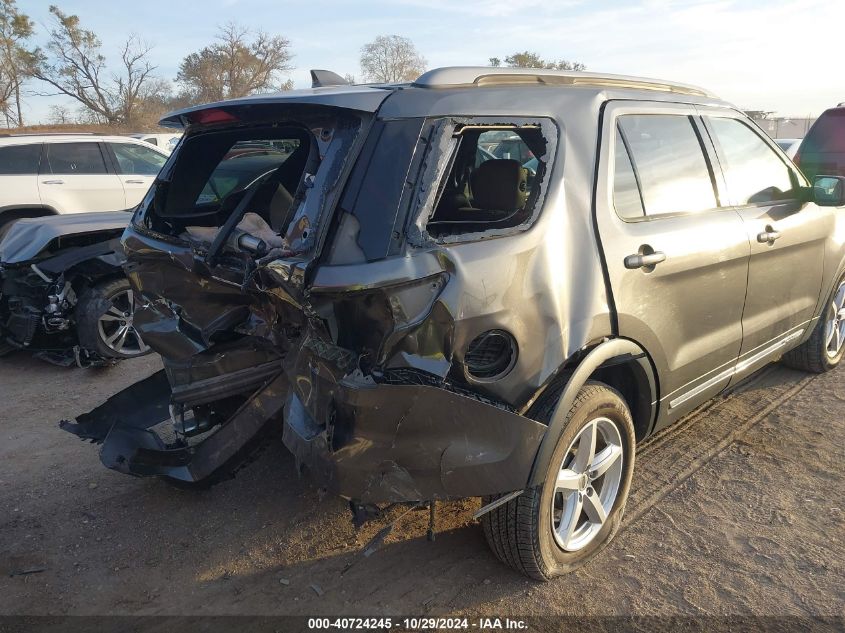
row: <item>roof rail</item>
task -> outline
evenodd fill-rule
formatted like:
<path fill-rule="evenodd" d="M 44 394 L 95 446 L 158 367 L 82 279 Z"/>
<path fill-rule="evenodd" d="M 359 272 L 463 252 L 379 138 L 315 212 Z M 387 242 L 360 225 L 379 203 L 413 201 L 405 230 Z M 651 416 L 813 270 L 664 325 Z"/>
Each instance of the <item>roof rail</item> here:
<path fill-rule="evenodd" d="M 684 94 L 717 98 L 714 94 L 700 87 L 661 80 L 621 75 L 595 73 L 580 71 L 567 71 L 526 68 L 496 67 L 445 67 L 427 71 L 413 82 L 414 86 L 426 88 L 477 87 L 509 85 L 544 85 L 559 86 L 564 85 L 606 87 L 611 88 L 628 88 Z"/>
<path fill-rule="evenodd" d="M 26 132 L 24 133 L 0 133 L 0 137 L 19 137 L 42 136 L 83 136 L 81 135 L 90 136 L 108 136 L 108 133 L 100 132 Z"/>

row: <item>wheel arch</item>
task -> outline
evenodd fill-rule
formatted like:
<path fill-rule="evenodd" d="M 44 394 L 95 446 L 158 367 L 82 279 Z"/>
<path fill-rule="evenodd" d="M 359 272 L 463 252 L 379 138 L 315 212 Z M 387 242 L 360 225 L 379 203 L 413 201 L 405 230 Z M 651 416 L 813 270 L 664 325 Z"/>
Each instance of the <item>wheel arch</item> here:
<path fill-rule="evenodd" d="M 41 217 L 59 214 L 57 210 L 47 205 L 39 204 L 15 204 L 11 205 L 0 206 L 0 223 L 4 222 L 11 217 L 17 219 L 21 219 L 31 217 Z"/>
<path fill-rule="evenodd" d="M 560 380 L 567 380 L 556 405 L 546 432 L 539 447 L 529 479 L 528 485 L 533 486 L 541 484 L 557 441 L 566 424 L 566 416 L 582 387 L 589 380 L 598 380 L 619 391 L 631 411 L 637 440 L 641 440 L 651 432 L 658 412 L 659 390 L 658 378 L 652 360 L 644 348 L 634 341 L 622 338 L 607 339 L 594 347 L 576 363 L 572 365 L 559 375 Z"/>

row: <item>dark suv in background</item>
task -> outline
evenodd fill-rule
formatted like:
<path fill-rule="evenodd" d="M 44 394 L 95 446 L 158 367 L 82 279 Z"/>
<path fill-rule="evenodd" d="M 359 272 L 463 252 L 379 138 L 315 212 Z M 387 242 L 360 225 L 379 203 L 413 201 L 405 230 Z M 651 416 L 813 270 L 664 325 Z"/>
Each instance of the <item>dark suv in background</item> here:
<path fill-rule="evenodd" d="M 534 578 L 548 579 L 579 566 L 609 542 L 619 527 L 631 483 L 636 443 L 782 355 L 793 366 L 819 372 L 839 365 L 845 348 L 845 221 L 845 178 L 820 176 L 811 184 L 776 145 L 741 112 L 702 89 L 670 82 L 590 73 L 526 69 L 448 68 L 429 71 L 409 85 L 324 87 L 340 78 L 316 72 L 314 89 L 264 95 L 188 109 L 167 116 L 161 124 L 185 128 L 184 140 L 168 161 L 123 236 L 129 280 L 142 302 L 134 321 L 145 342 L 162 355 L 165 368 L 64 427 L 101 443 L 104 464 L 128 474 L 202 484 L 236 467 L 268 426 L 283 425 L 283 441 L 319 485 L 348 499 L 359 521 L 393 503 L 430 504 L 440 499 L 484 497 L 479 513 L 488 542 L 501 561 Z M 223 179 L 220 173 L 255 146 L 287 148 L 265 153 L 249 178 Z"/>
<path fill-rule="evenodd" d="M 794 158 L 795 163 L 799 166 L 807 177 L 811 179 L 818 175 L 830 175 L 845 176 L 845 104 L 841 104 L 837 107 L 826 110 L 815 122 L 801 143 Z"/>

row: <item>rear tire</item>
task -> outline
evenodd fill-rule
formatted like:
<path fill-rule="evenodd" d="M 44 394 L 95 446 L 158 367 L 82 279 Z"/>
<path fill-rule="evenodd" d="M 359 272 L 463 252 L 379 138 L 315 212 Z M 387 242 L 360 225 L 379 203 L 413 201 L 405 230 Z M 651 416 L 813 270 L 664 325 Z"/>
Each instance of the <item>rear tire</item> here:
<path fill-rule="evenodd" d="M 136 305 L 133 292 L 126 278 L 121 277 L 95 285 L 83 293 L 76 307 L 76 317 L 79 343 L 84 348 L 108 359 L 126 359 L 149 354 L 150 348 L 144 344 L 139 335 L 132 325 L 132 320 Z"/>
<path fill-rule="evenodd" d="M 786 353 L 782 358 L 783 363 L 793 368 L 813 373 L 823 373 L 831 370 L 838 366 L 845 355 L 845 274 L 836 284 L 833 292 L 822 312 L 821 316 L 809 339 L 794 349 Z"/>
<path fill-rule="evenodd" d="M 482 524 L 487 542 L 497 557 L 515 570 L 532 578 L 545 581 L 570 572 L 583 565 L 606 546 L 619 530 L 630 487 L 634 464 L 635 436 L 633 422 L 625 401 L 617 391 L 602 383 L 590 381 L 582 387 L 568 413 L 566 425 L 558 441 L 542 485 L 527 490 L 520 496 L 482 516 Z M 561 385 L 543 396 L 535 406 L 534 419 L 548 424 L 563 389 Z M 591 436 L 593 449 L 589 454 Z"/>

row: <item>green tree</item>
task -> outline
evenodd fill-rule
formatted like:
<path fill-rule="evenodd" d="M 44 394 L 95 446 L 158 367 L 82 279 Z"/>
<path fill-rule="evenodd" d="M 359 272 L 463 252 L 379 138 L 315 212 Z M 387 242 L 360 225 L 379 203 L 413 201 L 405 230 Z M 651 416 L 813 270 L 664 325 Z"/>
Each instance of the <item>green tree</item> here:
<path fill-rule="evenodd" d="M 23 125 L 21 102 L 21 86 L 30 77 L 38 49 L 28 47 L 27 43 L 34 31 L 34 23 L 29 17 L 19 11 L 14 0 L 0 0 L 0 113 L 5 117 L 7 127 Z"/>
<path fill-rule="evenodd" d="M 199 51 L 186 56 L 181 63 L 176 80 L 181 86 L 183 100 L 194 103 L 206 102 L 241 97 L 270 90 L 289 89 L 293 86 L 291 80 L 283 81 L 280 76 L 293 69 L 290 63 L 293 57 L 288 40 L 281 36 L 271 36 L 262 31 L 253 32 L 249 29 L 230 22 L 219 29 L 215 42 Z"/>
<path fill-rule="evenodd" d="M 572 62 L 563 59 L 554 61 L 547 61 L 541 58 L 537 53 L 529 51 L 523 51 L 514 53 L 504 58 L 504 65 L 508 67 L 532 68 L 577 71 L 582 71 L 587 68 L 582 62 Z M 489 64 L 495 67 L 499 67 L 503 65 L 502 60 L 496 57 L 489 58 Z"/>
<path fill-rule="evenodd" d="M 361 50 L 360 65 L 365 81 L 377 83 L 396 83 L 414 80 L 425 71 L 427 62 L 410 39 L 397 35 L 377 36 L 372 42 L 364 45 Z"/>

